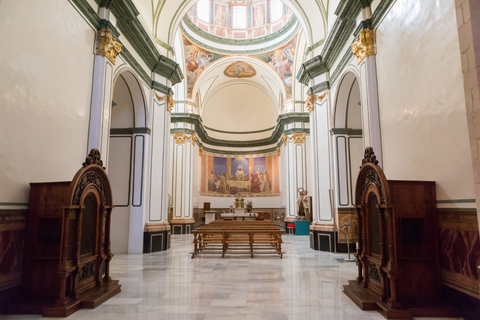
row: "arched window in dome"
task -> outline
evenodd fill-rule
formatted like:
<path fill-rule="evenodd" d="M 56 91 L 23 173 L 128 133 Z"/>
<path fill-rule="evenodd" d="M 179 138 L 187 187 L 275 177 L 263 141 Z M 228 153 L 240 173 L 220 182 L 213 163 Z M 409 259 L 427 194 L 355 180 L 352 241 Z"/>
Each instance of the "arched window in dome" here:
<path fill-rule="evenodd" d="M 273 0 L 271 4 L 272 10 L 272 21 L 276 21 L 281 19 L 283 15 L 283 3 L 279 0 Z"/>
<path fill-rule="evenodd" d="M 246 15 L 247 11 L 245 6 L 234 6 L 233 8 L 232 27 L 236 29 L 245 29 L 246 27 L 247 19 Z"/>
<path fill-rule="evenodd" d="M 199 0 L 197 3 L 197 15 L 200 20 L 207 22 L 209 22 L 210 17 L 209 15 L 210 11 L 209 4 L 209 0 Z"/>

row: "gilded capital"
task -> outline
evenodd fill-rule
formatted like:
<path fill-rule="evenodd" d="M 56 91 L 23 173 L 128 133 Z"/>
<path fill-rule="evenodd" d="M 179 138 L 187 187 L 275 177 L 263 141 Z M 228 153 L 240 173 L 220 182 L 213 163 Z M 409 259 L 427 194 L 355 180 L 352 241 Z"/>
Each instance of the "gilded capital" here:
<path fill-rule="evenodd" d="M 352 53 L 357 57 L 357 63 L 360 64 L 364 59 L 364 58 L 375 54 L 374 35 L 374 31 L 370 29 L 360 30 L 360 36 L 351 46 Z"/>
<path fill-rule="evenodd" d="M 193 146 L 195 146 L 195 142 L 196 142 L 198 138 L 197 137 L 195 134 L 191 135 L 189 135 L 186 133 L 174 133 L 174 137 L 176 145 L 177 144 L 184 144 L 187 142 L 185 141 L 191 140 Z M 203 152 L 203 147 L 202 150 Z"/>
<path fill-rule="evenodd" d="M 304 142 L 305 136 L 306 138 L 306 133 L 304 132 L 300 133 L 293 133 L 291 138 L 293 139 L 294 144 L 303 144 Z"/>
<path fill-rule="evenodd" d="M 164 95 L 163 97 L 159 96 L 155 91 L 154 94 L 158 101 L 160 102 L 165 100 L 166 101 L 167 111 L 171 114 L 175 104 L 175 100 L 173 98 L 173 93 L 169 95 Z"/>
<path fill-rule="evenodd" d="M 309 114 L 314 111 L 315 107 L 315 103 L 316 101 L 321 102 L 323 101 L 327 94 L 327 91 L 326 91 L 320 96 L 318 96 L 312 93 L 313 94 L 309 94 L 307 100 L 305 100 L 305 104 L 307 111 L 308 109 Z"/>
<path fill-rule="evenodd" d="M 97 41 L 96 54 L 105 57 L 115 66 L 116 58 L 121 51 L 122 45 L 114 39 L 112 35 L 110 30 L 105 29 L 101 29 L 97 31 Z"/>
<path fill-rule="evenodd" d="M 290 139 L 291 140 L 292 140 L 294 144 L 303 144 L 306 136 L 306 134 L 305 132 L 299 133 L 294 132 L 290 137 L 288 135 L 284 135 L 282 138 L 282 140 L 284 144 L 285 147 Z M 277 151 L 279 151 L 278 148 Z"/>

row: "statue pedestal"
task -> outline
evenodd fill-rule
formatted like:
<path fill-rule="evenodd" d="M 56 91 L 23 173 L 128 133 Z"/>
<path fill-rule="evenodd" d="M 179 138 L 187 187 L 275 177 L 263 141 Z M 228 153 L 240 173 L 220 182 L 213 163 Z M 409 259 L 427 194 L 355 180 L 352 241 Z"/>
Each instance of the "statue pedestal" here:
<path fill-rule="evenodd" d="M 310 226 L 311 222 L 308 220 L 297 220 L 293 223 L 295 224 L 295 235 L 309 235 L 310 233 Z"/>

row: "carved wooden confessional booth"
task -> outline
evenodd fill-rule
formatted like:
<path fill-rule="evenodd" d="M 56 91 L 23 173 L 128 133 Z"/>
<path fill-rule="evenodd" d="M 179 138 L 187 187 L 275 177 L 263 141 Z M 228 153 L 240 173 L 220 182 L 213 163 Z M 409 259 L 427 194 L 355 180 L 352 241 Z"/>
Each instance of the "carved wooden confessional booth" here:
<path fill-rule="evenodd" d="M 401 181 L 387 180 L 382 170 L 379 166 L 372 148 L 368 147 L 365 151 L 365 155 L 357 179 L 355 195 L 359 236 L 357 254 L 358 276 L 356 280 L 349 281 L 349 285 L 344 286 L 344 293 L 363 310 L 377 310 L 388 319 L 410 319 L 421 316 L 436 317 L 456 317 L 457 310 L 441 302 L 441 283 L 438 250 L 437 231 L 435 182 L 427 181 Z"/>
<path fill-rule="evenodd" d="M 23 276 L 23 294 L 19 303 L 10 310 L 15 313 L 40 313 L 44 316 L 65 317 L 81 308 L 94 308 L 121 291 L 118 280 L 111 280 L 109 273 L 110 260 L 114 257 L 110 250 L 110 239 L 111 213 L 113 208 L 111 188 L 98 149 L 92 149 L 83 166 L 76 174 L 72 181 L 64 182 L 31 183 L 30 201 L 28 217 Z"/>

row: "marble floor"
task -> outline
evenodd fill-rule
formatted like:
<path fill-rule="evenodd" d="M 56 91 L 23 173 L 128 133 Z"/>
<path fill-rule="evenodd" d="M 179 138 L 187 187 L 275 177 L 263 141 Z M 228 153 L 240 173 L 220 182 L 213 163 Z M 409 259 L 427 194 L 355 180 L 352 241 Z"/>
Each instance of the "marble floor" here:
<path fill-rule="evenodd" d="M 277 320 L 301 320 L 305 319 L 334 320 L 384 320 L 382 316 L 373 311 L 362 311 L 342 293 L 343 285 L 356 276 L 356 263 L 342 261 L 347 256 L 343 254 L 333 254 L 315 251 L 309 248 L 308 236 L 284 235 L 284 258 L 273 257 L 262 257 L 254 258 L 238 256 L 223 258 L 207 256 L 191 259 L 192 235 L 173 235 L 172 240 L 172 247 L 169 251 L 140 255 L 116 255 L 112 261 L 111 276 L 122 284 L 122 292 L 95 309 L 82 309 L 65 319 L 160 320 L 258 320 L 262 319 Z M 38 319 L 40 315 L 24 316 L 0 316 L 1 320 L 22 319 Z"/>

